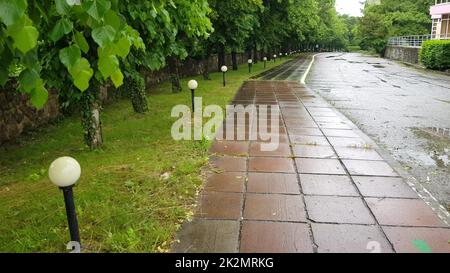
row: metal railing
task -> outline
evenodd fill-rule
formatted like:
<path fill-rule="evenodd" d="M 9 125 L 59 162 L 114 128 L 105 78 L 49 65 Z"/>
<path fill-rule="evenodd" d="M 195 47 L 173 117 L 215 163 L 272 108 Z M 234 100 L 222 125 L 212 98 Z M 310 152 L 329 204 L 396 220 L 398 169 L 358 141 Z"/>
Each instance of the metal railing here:
<path fill-rule="evenodd" d="M 405 36 L 393 37 L 389 39 L 388 44 L 389 46 L 393 46 L 414 47 L 421 47 L 423 42 L 433 39 L 433 35 L 413 35 L 409 36 Z"/>

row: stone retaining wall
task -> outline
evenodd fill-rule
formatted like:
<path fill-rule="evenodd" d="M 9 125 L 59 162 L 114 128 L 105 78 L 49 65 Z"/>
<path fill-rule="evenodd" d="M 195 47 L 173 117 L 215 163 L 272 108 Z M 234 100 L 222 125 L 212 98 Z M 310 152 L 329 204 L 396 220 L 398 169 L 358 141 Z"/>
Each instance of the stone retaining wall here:
<path fill-rule="evenodd" d="M 6 142 L 13 140 L 26 132 L 45 125 L 60 116 L 60 112 L 57 91 L 50 91 L 49 98 L 43 109 L 38 110 L 31 105 L 27 96 L 14 90 L 16 89 L 15 83 L 10 83 L 4 87 L 0 87 L 0 145 Z M 202 65 L 201 61 L 189 59 L 180 64 L 180 72 L 181 76 L 188 76 L 199 75 L 202 71 Z M 146 82 L 148 86 L 154 85 L 169 79 L 169 73 L 167 67 L 159 71 L 149 72 L 145 73 Z M 114 88 L 106 87 L 100 90 L 100 97 L 103 102 L 109 101 L 114 99 Z M 213 72 L 217 71 L 218 65 L 218 57 L 214 54 L 209 61 L 209 71 Z M 242 64 L 247 62 L 248 56 L 245 52 L 236 55 L 238 63 Z M 226 55 L 226 64 L 231 66 L 231 54 Z"/>
<path fill-rule="evenodd" d="M 389 59 L 396 60 L 408 63 L 414 64 L 418 64 L 419 62 L 419 54 L 420 48 L 414 47 L 389 46 L 388 46 L 385 52 L 385 57 Z"/>
<path fill-rule="evenodd" d="M 58 98 L 56 91 L 50 89 L 48 102 L 46 104 L 42 109 L 38 110 L 32 106 L 27 95 L 15 91 L 15 84 L 13 82 L 4 88 L 0 88 L 0 144 L 13 139 L 25 132 L 32 130 L 44 125 L 58 117 L 60 115 Z"/>

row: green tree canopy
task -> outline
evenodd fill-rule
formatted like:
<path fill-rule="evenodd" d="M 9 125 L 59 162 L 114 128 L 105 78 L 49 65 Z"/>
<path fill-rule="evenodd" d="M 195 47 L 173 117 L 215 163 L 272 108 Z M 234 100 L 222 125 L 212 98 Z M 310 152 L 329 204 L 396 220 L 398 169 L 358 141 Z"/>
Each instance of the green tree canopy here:
<path fill-rule="evenodd" d="M 429 7 L 434 4 L 434 0 L 381 0 L 380 5 L 366 5 L 364 11 L 364 15 L 360 20 L 358 27 L 358 37 L 361 41 L 361 47 L 365 49 L 374 49 L 381 54 L 384 51 L 388 38 L 394 36 L 429 34 L 431 27 L 431 20 L 429 14 Z"/>

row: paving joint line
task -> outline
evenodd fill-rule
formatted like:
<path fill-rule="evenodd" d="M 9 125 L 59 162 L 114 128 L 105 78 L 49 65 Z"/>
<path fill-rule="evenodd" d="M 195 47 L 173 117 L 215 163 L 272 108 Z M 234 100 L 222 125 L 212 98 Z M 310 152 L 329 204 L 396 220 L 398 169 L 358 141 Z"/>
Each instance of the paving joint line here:
<path fill-rule="evenodd" d="M 318 250 L 319 246 L 317 245 L 311 223 L 313 222 L 310 217 L 307 208 L 306 201 L 304 197 L 304 193 L 302 188 L 300 175 L 296 160 L 292 159 L 295 170 L 296 171 L 297 181 L 301 195 L 301 197 L 303 204 L 305 212 L 305 217 L 307 221 L 308 229 L 309 236 L 313 247 L 313 252 L 318 254 Z M 290 134 L 287 129 L 286 121 L 285 120 L 284 115 L 280 108 L 280 115 L 286 130 L 287 137 L 289 141 L 289 147 L 291 151 L 291 154 L 294 155 L 294 152 L 291 140 Z M 273 90 L 274 90 L 273 82 L 271 85 Z M 293 94 L 292 90 L 290 90 Z"/>
<path fill-rule="evenodd" d="M 237 249 L 238 253 L 241 253 L 241 249 L 242 231 L 245 219 L 244 220 L 244 215 L 247 197 L 248 181 L 249 173 L 250 153 L 250 149 L 251 145 L 253 142 L 251 139 L 252 130 L 250 129 L 253 125 L 254 119 L 253 115 L 252 117 L 249 117 L 250 121 L 249 128 L 249 133 L 248 131 L 249 136 L 248 147 L 247 145 L 248 154 L 246 157 L 246 169 L 245 174 L 244 187 L 242 199 L 241 211 L 239 221 L 239 225 L 238 244 Z M 252 103 L 255 105 L 256 95 L 256 91 L 253 95 Z"/>
<path fill-rule="evenodd" d="M 349 121 L 351 126 L 354 132 L 367 141 L 372 142 L 374 146 L 374 150 L 378 152 L 384 160 L 387 163 L 398 173 L 400 177 L 404 179 L 407 185 L 415 191 L 418 195 L 437 215 L 446 225 L 450 227 L 450 212 L 446 210 L 428 190 L 413 176 L 410 173 L 403 169 L 402 165 L 397 161 L 393 159 L 389 152 L 383 149 L 378 145 L 368 136 L 353 122 L 345 115 L 338 110 L 341 109 L 348 109 L 346 108 L 338 108 L 331 105 L 335 109 L 334 113 L 338 116 Z M 324 101 L 328 101 L 328 99 L 324 98 L 315 88 L 311 88 L 305 84 L 306 88 L 314 93 L 316 97 L 323 99 Z"/>
<path fill-rule="evenodd" d="M 390 240 L 380 224 L 378 220 L 372 210 L 371 210 L 364 197 L 353 178 L 349 171 L 343 162 L 339 157 L 338 159 L 337 159 L 350 179 L 353 185 L 360 196 L 359 197 L 372 216 L 378 228 L 382 233 L 385 238 L 389 244 L 394 253 L 396 252 L 394 246 L 394 245 Z M 335 154 L 337 154 L 337 151 L 323 131 L 323 130 L 320 126 L 319 129 L 324 136 L 331 147 Z M 319 124 L 315 121 L 315 117 L 311 114 L 310 110 L 306 107 L 301 99 L 300 100 L 299 98 L 300 102 L 317 125 Z"/>

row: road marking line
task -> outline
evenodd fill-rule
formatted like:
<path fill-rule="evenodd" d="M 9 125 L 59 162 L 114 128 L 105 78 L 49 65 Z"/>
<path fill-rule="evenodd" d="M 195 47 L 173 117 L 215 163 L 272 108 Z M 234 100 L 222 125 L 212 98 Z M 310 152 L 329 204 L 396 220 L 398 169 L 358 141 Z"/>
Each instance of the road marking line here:
<path fill-rule="evenodd" d="M 301 84 L 306 84 L 306 78 L 310 71 L 315 60 L 315 57 L 319 54 L 314 54 L 316 55 L 313 55 L 312 59 L 307 69 L 302 77 L 300 81 Z"/>

